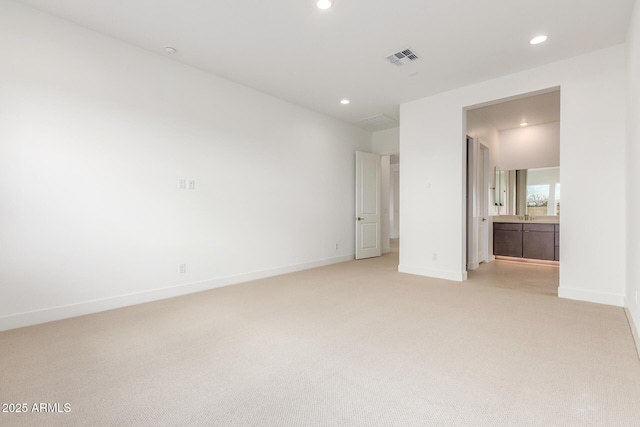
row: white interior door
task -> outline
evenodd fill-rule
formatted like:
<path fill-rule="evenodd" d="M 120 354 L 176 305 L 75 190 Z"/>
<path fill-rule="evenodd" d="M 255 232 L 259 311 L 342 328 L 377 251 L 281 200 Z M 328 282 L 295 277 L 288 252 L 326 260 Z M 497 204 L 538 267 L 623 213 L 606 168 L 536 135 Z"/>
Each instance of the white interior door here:
<path fill-rule="evenodd" d="M 478 260 L 480 263 L 489 261 L 489 253 L 488 249 L 489 245 L 489 193 L 490 189 L 489 170 L 489 149 L 481 143 L 480 145 L 479 158 L 479 165 L 478 169 L 481 176 L 478 177 L 478 181 L 480 185 L 479 192 L 480 201 L 479 205 L 480 209 L 479 236 L 479 251 Z"/>
<path fill-rule="evenodd" d="M 489 261 L 488 249 L 489 235 L 488 198 L 488 179 L 489 149 L 478 139 L 472 139 L 467 137 L 467 175 L 468 179 L 467 184 L 467 270 L 477 269 L 480 263 Z"/>
<path fill-rule="evenodd" d="M 467 248 L 467 270 L 472 270 L 477 269 L 479 265 L 478 258 L 478 213 L 477 176 L 477 151 L 478 143 L 473 139 L 467 136 L 467 181 L 466 185 L 467 193 L 467 234 L 466 238 Z"/>
<path fill-rule="evenodd" d="M 380 212 L 381 206 L 381 156 L 372 153 L 356 152 L 356 259 L 375 257 L 381 255 L 381 216 Z"/>

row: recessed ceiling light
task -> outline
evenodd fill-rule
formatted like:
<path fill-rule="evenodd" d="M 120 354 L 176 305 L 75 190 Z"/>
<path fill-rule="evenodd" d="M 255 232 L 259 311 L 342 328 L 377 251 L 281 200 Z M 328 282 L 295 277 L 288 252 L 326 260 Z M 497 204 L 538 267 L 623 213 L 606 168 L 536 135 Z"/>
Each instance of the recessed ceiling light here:
<path fill-rule="evenodd" d="M 316 4 L 318 8 L 323 9 L 323 10 L 326 9 L 330 8 L 332 6 L 333 2 L 332 0 L 318 0 Z"/>
<path fill-rule="evenodd" d="M 542 43 L 546 41 L 548 37 L 545 35 L 539 35 L 530 40 L 530 44 L 535 45 Z"/>
<path fill-rule="evenodd" d="M 171 54 L 175 54 L 177 50 L 174 47 L 170 46 L 165 46 L 164 49 L 166 53 Z"/>
<path fill-rule="evenodd" d="M 339 102 L 343 105 L 346 105 L 350 103 L 350 100 L 346 99 L 343 99 Z"/>
<path fill-rule="evenodd" d="M 520 126 L 523 127 L 528 125 L 528 122 L 524 121 L 520 123 Z"/>

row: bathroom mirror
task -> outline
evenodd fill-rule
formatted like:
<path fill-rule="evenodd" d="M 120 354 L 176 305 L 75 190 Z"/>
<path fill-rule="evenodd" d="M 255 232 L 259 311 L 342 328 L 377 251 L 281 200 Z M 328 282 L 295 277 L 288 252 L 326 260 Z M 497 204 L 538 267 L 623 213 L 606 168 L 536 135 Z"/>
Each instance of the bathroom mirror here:
<path fill-rule="evenodd" d="M 500 207 L 504 206 L 505 200 L 505 196 L 504 192 L 505 188 L 504 171 L 500 170 L 496 166 L 495 173 L 495 195 L 494 202 L 495 206 Z"/>
<path fill-rule="evenodd" d="M 495 179 L 495 199 L 496 215 L 521 215 L 544 216 L 560 216 L 560 167 L 548 167 L 546 168 L 538 168 L 503 171 L 496 168 Z"/>

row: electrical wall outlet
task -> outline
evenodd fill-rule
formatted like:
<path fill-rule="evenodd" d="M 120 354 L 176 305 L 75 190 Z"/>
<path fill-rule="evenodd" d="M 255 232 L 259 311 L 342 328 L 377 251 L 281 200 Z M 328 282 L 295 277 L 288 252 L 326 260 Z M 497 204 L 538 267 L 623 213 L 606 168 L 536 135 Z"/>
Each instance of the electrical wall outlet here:
<path fill-rule="evenodd" d="M 437 261 L 438 259 L 438 255 L 437 253 L 433 253 L 432 255 L 432 259 L 433 261 Z"/>
<path fill-rule="evenodd" d="M 195 180 L 191 179 L 188 182 L 188 187 L 190 190 L 194 190 L 195 188 Z"/>
<path fill-rule="evenodd" d="M 183 263 L 179 265 L 179 270 L 180 274 L 186 274 L 187 269 L 187 265 Z"/>
<path fill-rule="evenodd" d="M 339 245 L 337 242 L 335 245 L 335 249 L 338 250 L 339 249 Z"/>

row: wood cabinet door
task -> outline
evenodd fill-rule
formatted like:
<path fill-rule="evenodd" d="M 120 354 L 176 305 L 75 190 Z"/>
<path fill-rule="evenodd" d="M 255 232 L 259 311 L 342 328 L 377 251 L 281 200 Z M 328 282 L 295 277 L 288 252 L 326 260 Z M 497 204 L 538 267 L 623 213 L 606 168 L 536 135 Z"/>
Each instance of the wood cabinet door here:
<path fill-rule="evenodd" d="M 525 258 L 548 260 L 555 260 L 555 233 L 552 231 L 524 231 L 522 239 L 522 256 Z"/>
<path fill-rule="evenodd" d="M 502 256 L 519 257 L 523 257 L 523 239 L 523 233 L 519 230 L 506 230 L 494 229 L 494 255 Z"/>

